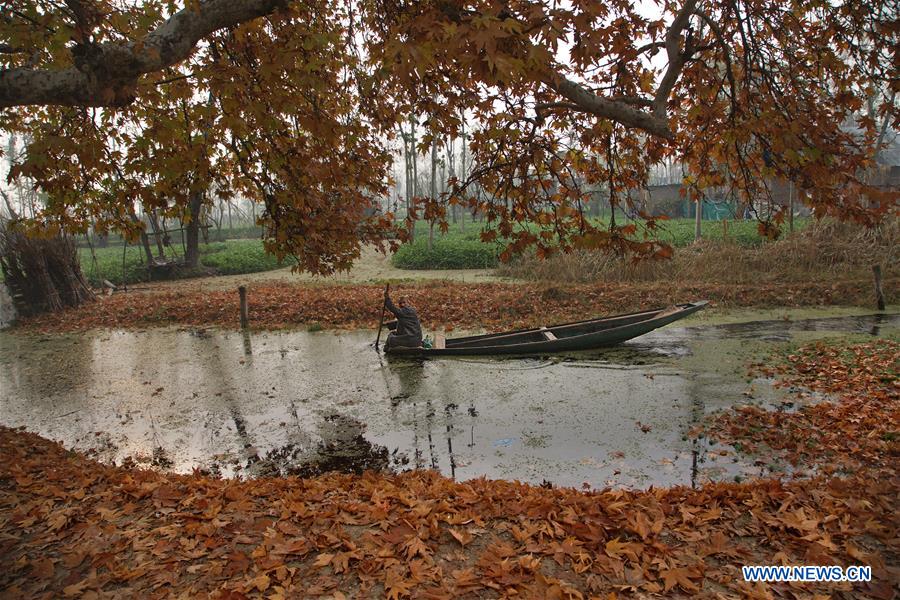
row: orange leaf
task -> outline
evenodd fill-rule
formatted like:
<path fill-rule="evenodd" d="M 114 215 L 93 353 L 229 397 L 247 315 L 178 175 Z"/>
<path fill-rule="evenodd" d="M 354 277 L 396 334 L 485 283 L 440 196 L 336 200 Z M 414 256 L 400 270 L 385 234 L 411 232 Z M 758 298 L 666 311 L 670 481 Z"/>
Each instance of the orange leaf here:
<path fill-rule="evenodd" d="M 473 536 L 467 531 L 458 531 L 451 528 L 447 530 L 463 547 L 469 543 L 473 540 Z"/>
<path fill-rule="evenodd" d="M 37 578 L 44 579 L 52 578 L 54 571 L 54 566 L 53 561 L 48 558 L 43 558 L 31 562 L 32 571 L 32 575 Z"/>
<path fill-rule="evenodd" d="M 271 583 L 270 578 L 265 574 L 261 574 L 254 579 L 250 582 L 251 588 L 255 587 L 258 591 L 262 592 L 266 591 L 269 587 Z"/>
<path fill-rule="evenodd" d="M 331 553 L 321 553 L 314 562 L 313 565 L 315 567 L 323 567 L 328 566 L 331 562 L 335 555 Z"/>

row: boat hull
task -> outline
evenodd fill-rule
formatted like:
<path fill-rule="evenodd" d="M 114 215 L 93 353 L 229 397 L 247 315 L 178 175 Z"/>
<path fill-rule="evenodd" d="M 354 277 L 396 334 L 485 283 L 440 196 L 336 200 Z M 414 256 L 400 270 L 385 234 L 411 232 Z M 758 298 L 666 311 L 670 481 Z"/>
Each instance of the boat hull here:
<path fill-rule="evenodd" d="M 612 346 L 637 337 L 681 319 L 700 310 L 708 304 L 705 300 L 665 308 L 569 323 L 548 327 L 519 330 L 511 332 L 447 339 L 445 348 L 416 348 L 394 347 L 387 350 L 388 354 L 406 356 L 460 356 L 483 355 L 527 355 L 588 350 Z"/>

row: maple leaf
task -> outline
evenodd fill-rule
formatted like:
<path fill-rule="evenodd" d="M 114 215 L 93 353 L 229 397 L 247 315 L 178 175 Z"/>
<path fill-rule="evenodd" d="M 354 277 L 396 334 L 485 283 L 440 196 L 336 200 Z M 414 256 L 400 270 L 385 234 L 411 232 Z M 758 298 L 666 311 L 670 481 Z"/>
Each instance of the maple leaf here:
<path fill-rule="evenodd" d="M 43 558 L 31 562 L 31 568 L 33 576 L 42 579 L 48 579 L 52 577 L 54 573 L 54 566 L 53 561 L 48 558 Z"/>
<path fill-rule="evenodd" d="M 250 587 L 253 588 L 255 587 L 259 592 L 264 592 L 268 589 L 271 584 L 271 579 L 265 574 L 261 574 L 249 582 Z"/>
<path fill-rule="evenodd" d="M 709 537 L 709 542 L 704 551 L 705 555 L 724 554 L 734 554 L 734 550 L 729 543 L 728 538 L 722 531 L 714 531 Z"/>
<path fill-rule="evenodd" d="M 417 536 L 413 536 L 403 544 L 403 546 L 407 559 L 411 559 L 418 555 L 427 558 L 431 556 L 431 551 L 426 543 L 422 539 Z"/>
<path fill-rule="evenodd" d="M 328 566 L 331 563 L 335 556 L 335 554 L 331 553 L 320 553 L 317 557 L 313 564 L 314 567 L 318 567 L 320 568 Z"/>
<path fill-rule="evenodd" d="M 466 530 L 459 531 L 452 528 L 448 528 L 448 532 L 463 546 L 465 546 L 473 540 L 473 536 Z"/>
<path fill-rule="evenodd" d="M 70 585 L 63 588 L 63 593 L 65 597 L 72 597 L 81 596 L 84 590 L 90 585 L 90 581 L 86 579 Z"/>
<path fill-rule="evenodd" d="M 613 558 L 617 558 L 624 555 L 634 562 L 638 562 L 636 550 L 639 550 L 640 545 L 628 542 L 620 542 L 618 537 L 608 541 L 605 545 L 605 551 L 607 555 Z"/>
<path fill-rule="evenodd" d="M 338 552 L 333 558 L 331 562 L 334 572 L 339 573 L 347 571 L 349 566 L 350 558 L 354 555 L 350 552 Z"/>
<path fill-rule="evenodd" d="M 659 572 L 664 580 L 664 591 L 668 591 L 679 584 L 685 591 L 692 592 L 700 590 L 690 579 L 690 570 L 685 567 L 672 569 L 665 569 Z"/>

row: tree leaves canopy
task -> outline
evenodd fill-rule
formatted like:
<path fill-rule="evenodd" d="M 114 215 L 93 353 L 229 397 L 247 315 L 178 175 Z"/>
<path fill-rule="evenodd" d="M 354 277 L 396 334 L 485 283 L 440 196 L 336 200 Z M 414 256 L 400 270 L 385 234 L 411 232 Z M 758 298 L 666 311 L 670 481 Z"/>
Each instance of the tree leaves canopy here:
<path fill-rule="evenodd" d="M 425 215 L 441 222 L 448 203 L 462 204 L 487 216 L 486 237 L 504 236 L 514 253 L 534 244 L 540 253 L 575 247 L 605 247 L 642 256 L 667 256 L 669 249 L 652 239 L 653 218 L 642 238 L 633 224 L 600 227 L 586 219 L 583 208 L 590 195 L 603 188 L 611 205 L 639 209 L 636 191 L 646 186 L 650 165 L 669 158 L 685 165 L 685 185 L 694 194 L 714 185 L 734 189 L 745 201 L 767 197 L 767 181 L 782 177 L 796 182 L 816 212 L 872 224 L 897 210 L 897 197 L 866 184 L 866 174 L 885 128 L 898 126 L 898 16 L 888 3 L 745 0 L 664 0 L 648 7 L 626 0 L 558 4 L 523 0 L 434 0 L 412 3 L 401 0 L 270 2 L 260 1 L 151 2 L 18 0 L 0 21 L 0 120 L 2 129 L 25 134 L 32 142 L 10 177 L 27 177 L 48 194 L 49 203 L 34 225 L 57 224 L 78 232 L 89 224 L 135 231 L 134 204 L 182 216 L 191 194 L 246 195 L 263 204 L 268 248 L 279 256 L 295 254 L 304 268 L 320 273 L 348 267 L 363 243 L 395 243 L 406 234 L 376 208 L 387 193 L 396 126 L 413 113 L 427 128 L 419 147 L 424 152 L 435 138 L 454 137 L 469 118 L 472 170 L 442 198 L 419 199 Z M 27 96 L 20 82 L 63 81 Z M 785 215 L 777 206 L 761 225 L 768 230 Z"/>

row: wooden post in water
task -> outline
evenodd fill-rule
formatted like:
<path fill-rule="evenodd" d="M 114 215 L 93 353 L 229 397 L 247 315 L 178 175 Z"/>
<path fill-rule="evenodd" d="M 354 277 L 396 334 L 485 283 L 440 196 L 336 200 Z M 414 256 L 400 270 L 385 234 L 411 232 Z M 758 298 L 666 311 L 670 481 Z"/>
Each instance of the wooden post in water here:
<path fill-rule="evenodd" d="M 249 316 L 246 286 L 243 285 L 238 288 L 240 300 L 240 320 L 242 329 L 246 329 L 249 325 Z"/>
<path fill-rule="evenodd" d="M 880 312 L 885 310 L 885 300 L 882 285 L 882 278 L 881 267 L 880 263 L 872 266 L 874 277 L 876 298 L 877 304 L 877 308 Z"/>

